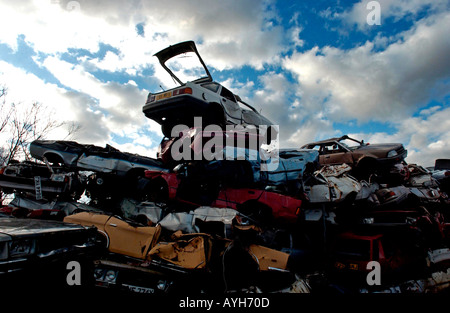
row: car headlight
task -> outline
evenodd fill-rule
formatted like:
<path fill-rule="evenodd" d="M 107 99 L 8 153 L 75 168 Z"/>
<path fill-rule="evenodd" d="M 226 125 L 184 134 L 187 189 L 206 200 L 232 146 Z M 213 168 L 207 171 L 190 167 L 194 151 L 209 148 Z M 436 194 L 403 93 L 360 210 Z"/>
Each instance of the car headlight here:
<path fill-rule="evenodd" d="M 0 242 L 0 260 L 6 260 L 8 257 L 8 243 L 6 242 Z"/>
<path fill-rule="evenodd" d="M 30 255 L 34 253 L 35 249 L 35 241 L 31 239 L 20 239 L 18 240 L 14 240 L 9 242 L 9 253 L 10 257 L 16 257 Z"/>
<path fill-rule="evenodd" d="M 115 282 L 117 276 L 117 272 L 113 270 L 108 270 L 105 275 L 105 281 L 110 282 Z"/>
<path fill-rule="evenodd" d="M 388 152 L 387 157 L 389 158 L 397 156 L 398 154 L 396 150 L 392 150 Z"/>

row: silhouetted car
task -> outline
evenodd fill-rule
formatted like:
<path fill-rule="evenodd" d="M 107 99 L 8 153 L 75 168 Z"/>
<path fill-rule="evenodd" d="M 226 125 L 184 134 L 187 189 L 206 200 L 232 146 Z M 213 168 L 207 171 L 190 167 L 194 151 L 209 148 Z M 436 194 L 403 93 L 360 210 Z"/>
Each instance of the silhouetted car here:
<path fill-rule="evenodd" d="M 73 141 L 43 140 L 36 140 L 30 143 L 30 154 L 35 158 L 41 160 L 45 159 L 51 163 L 64 165 L 68 167 L 83 170 L 94 171 L 122 176 L 130 175 L 133 173 L 143 173 L 144 170 L 153 169 L 160 169 L 164 167 L 161 162 L 152 158 L 126 152 L 122 152 L 115 148 L 109 145 L 103 147 L 87 144 L 81 144 Z"/>
<path fill-rule="evenodd" d="M 167 202 L 168 201 L 176 201 L 189 204 L 196 206 L 206 205 L 214 207 L 227 208 L 235 209 L 259 222 L 267 222 L 273 219 L 290 223 L 297 221 L 301 211 L 302 200 L 296 197 L 283 194 L 279 192 L 249 187 L 251 179 L 248 175 L 240 177 L 232 178 L 233 174 L 229 171 L 229 176 L 222 181 L 217 177 L 205 180 L 202 176 L 186 174 L 186 167 L 180 167 L 177 171 L 169 173 L 160 171 L 146 171 L 145 174 L 147 178 L 151 179 L 149 190 L 153 192 L 152 200 Z M 237 167 L 235 173 L 238 173 L 239 169 Z M 234 184 L 229 184 L 230 181 L 234 181 Z"/>
<path fill-rule="evenodd" d="M 72 171 L 90 171 L 95 173 L 88 177 L 87 182 L 87 188 L 90 198 L 100 203 L 114 201 L 125 194 L 133 196 L 137 196 L 140 190 L 139 182 L 144 176 L 144 170 L 166 170 L 163 163 L 159 160 L 135 154 L 120 151 L 109 145 L 102 147 L 86 144 L 81 144 L 71 141 L 34 140 L 30 145 L 30 152 L 33 157 L 40 160 L 46 160 L 50 163 L 54 164 L 58 164 Z"/>
<path fill-rule="evenodd" d="M 180 86 L 176 88 L 157 93 L 149 93 L 147 100 L 143 108 L 144 114 L 149 118 L 161 124 L 164 135 L 170 138 L 172 129 L 175 125 L 186 125 L 190 128 L 194 126 L 194 117 L 203 117 L 203 125 L 213 124 L 222 127 L 226 125 L 273 125 L 270 121 L 259 113 L 255 108 L 246 103 L 242 99 L 220 84 L 213 81 L 212 76 L 201 58 L 193 41 L 186 41 L 168 47 L 155 54 L 162 66 Z M 180 59 L 188 59 L 191 55 L 198 57 L 199 66 L 203 67 L 205 76 L 191 81 L 183 82 L 180 78 L 174 72 L 180 68 L 194 74 L 198 73 L 198 68 L 185 68 L 179 63 Z M 186 77 L 187 81 L 193 77 Z"/>
<path fill-rule="evenodd" d="M 386 167 L 404 160 L 407 155 L 407 151 L 402 144 L 398 143 L 374 144 L 364 143 L 364 141 L 359 141 L 348 136 L 343 136 L 305 144 L 300 148 L 313 149 L 318 150 L 319 154 L 319 161 L 321 165 L 330 164 L 341 164 L 345 163 L 353 167 L 354 170 L 365 173 L 374 171 L 381 166 Z"/>
<path fill-rule="evenodd" d="M 22 289 L 34 286 L 48 286 L 52 287 L 61 286 L 67 286 L 66 279 L 68 272 L 66 268 L 69 261 L 78 261 L 82 268 L 83 272 L 89 276 L 89 269 L 93 270 L 92 257 L 96 254 L 97 242 L 97 233 L 95 228 L 87 227 L 65 223 L 58 221 L 27 219 L 0 216 L 0 289 L 18 288 Z M 80 282 L 84 284 L 89 283 L 89 277 L 83 276 L 79 277 L 86 280 Z"/>

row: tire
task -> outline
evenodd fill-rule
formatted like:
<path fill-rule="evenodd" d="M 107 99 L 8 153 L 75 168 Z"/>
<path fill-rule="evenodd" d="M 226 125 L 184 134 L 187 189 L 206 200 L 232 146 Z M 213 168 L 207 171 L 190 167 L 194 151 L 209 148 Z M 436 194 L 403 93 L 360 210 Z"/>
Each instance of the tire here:
<path fill-rule="evenodd" d="M 269 224 L 273 220 L 272 209 L 265 205 L 256 201 L 249 201 L 238 207 L 238 211 L 244 215 L 250 224 L 254 223 L 262 225 Z"/>
<path fill-rule="evenodd" d="M 361 180 L 365 180 L 367 181 L 369 180 L 371 175 L 376 174 L 378 171 L 378 165 L 376 160 L 372 158 L 362 158 L 357 164 L 353 171 L 353 175 L 357 178 Z"/>

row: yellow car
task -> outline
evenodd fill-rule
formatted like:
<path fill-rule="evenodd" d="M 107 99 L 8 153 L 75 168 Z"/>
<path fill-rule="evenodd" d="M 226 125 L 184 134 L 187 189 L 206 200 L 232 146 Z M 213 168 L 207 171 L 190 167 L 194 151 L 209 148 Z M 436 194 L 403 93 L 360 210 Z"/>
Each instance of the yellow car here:
<path fill-rule="evenodd" d="M 75 214 L 64 217 L 64 222 L 88 226 L 95 226 L 100 233 L 105 237 L 106 242 L 106 246 L 110 252 L 121 254 L 141 259 L 146 259 L 147 254 L 155 245 L 159 238 L 161 230 L 161 226 L 141 226 L 125 220 L 117 216 L 100 213 L 84 212 Z"/>

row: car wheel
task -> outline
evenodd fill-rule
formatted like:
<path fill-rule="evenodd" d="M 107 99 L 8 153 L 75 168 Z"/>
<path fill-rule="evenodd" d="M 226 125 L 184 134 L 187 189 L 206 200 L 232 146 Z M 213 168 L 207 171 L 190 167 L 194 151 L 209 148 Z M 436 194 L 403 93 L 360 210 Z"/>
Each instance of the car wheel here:
<path fill-rule="evenodd" d="M 377 163 L 375 159 L 369 158 L 363 158 L 358 162 L 353 171 L 353 175 L 357 178 L 361 180 L 364 180 L 369 181 L 371 176 L 377 173 L 378 169 Z"/>
<path fill-rule="evenodd" d="M 243 204 L 242 206 L 238 207 L 238 211 L 244 215 L 241 219 L 243 223 L 264 225 L 269 223 L 273 220 L 272 209 L 267 206 L 256 201 L 250 201 Z"/>
<path fill-rule="evenodd" d="M 147 186 L 144 196 L 144 201 L 158 202 L 166 203 L 168 200 L 169 196 L 167 183 L 162 179 L 154 179 L 156 180 L 150 182 Z"/>

